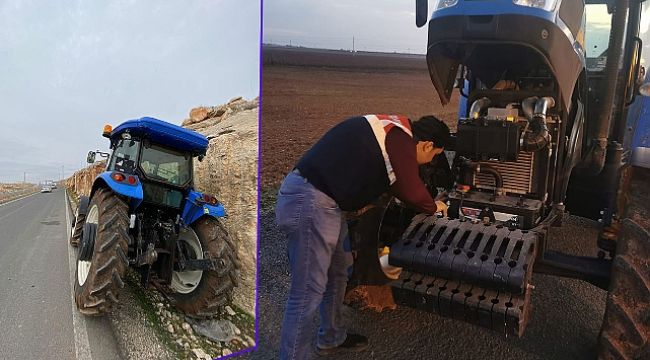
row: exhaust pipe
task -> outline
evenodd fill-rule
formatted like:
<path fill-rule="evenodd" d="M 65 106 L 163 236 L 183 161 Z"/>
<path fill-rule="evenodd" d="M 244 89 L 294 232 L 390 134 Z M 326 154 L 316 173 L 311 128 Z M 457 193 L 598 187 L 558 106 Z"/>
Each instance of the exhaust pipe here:
<path fill-rule="evenodd" d="M 605 165 L 605 161 L 612 117 L 612 110 L 618 106 L 615 102 L 615 97 L 618 81 L 618 68 L 623 49 L 623 40 L 626 26 L 627 11 L 629 7 L 629 0 L 618 0 L 615 4 L 615 10 L 612 16 L 612 24 L 608 47 L 608 53 L 605 71 L 605 77 L 604 84 L 606 84 L 605 92 L 599 118 L 596 124 L 595 136 L 582 164 L 577 167 L 577 170 L 584 175 L 593 176 L 601 173 Z M 617 102 L 626 101 L 623 99 L 616 99 Z"/>
<path fill-rule="evenodd" d="M 416 26 L 419 28 L 423 26 L 427 23 L 428 17 L 428 0 L 416 0 Z"/>
<path fill-rule="evenodd" d="M 546 122 L 546 114 L 548 109 L 555 106 L 555 100 L 551 97 L 543 97 L 539 99 L 536 97 L 531 97 L 526 99 L 522 103 L 522 109 L 529 121 L 532 132 L 524 134 L 521 139 L 521 147 L 523 151 L 531 152 L 535 152 L 544 148 L 550 143 L 550 134 Z"/>

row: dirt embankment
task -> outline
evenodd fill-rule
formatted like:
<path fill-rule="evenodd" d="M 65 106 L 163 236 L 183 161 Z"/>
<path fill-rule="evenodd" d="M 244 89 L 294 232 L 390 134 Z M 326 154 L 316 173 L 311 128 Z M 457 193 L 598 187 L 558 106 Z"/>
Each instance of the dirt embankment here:
<path fill-rule="evenodd" d="M 406 115 L 413 119 L 429 114 L 436 115 L 454 128 L 458 106 L 458 92 L 454 93 L 450 104 L 443 108 L 431 83 L 424 58 L 412 55 L 386 54 L 367 54 L 308 49 L 295 49 L 280 51 L 274 48 L 264 47 L 262 51 L 265 62 L 262 74 L 262 160 L 262 189 L 275 188 L 295 164 L 299 158 L 321 135 L 338 122 L 352 116 L 381 113 Z M 282 64 L 307 64 L 297 67 Z"/>
<path fill-rule="evenodd" d="M 104 171 L 106 166 L 106 161 L 101 161 L 79 170 L 66 180 L 66 188 L 77 196 L 89 196 L 93 182 L 97 175 Z"/>
<path fill-rule="evenodd" d="M 258 128 L 259 100 L 255 99 L 248 101 L 240 97 L 233 99 L 226 104 L 213 107 L 202 107 L 191 109 L 190 118 L 183 122 L 183 126 L 204 134 L 209 140 L 209 149 L 203 162 L 195 162 L 195 186 L 199 190 L 215 196 L 224 206 L 228 216 L 223 221 L 236 246 L 241 265 L 241 280 L 234 293 L 234 303 L 252 316 L 255 314 L 255 298 L 257 251 L 257 192 L 258 160 Z"/>

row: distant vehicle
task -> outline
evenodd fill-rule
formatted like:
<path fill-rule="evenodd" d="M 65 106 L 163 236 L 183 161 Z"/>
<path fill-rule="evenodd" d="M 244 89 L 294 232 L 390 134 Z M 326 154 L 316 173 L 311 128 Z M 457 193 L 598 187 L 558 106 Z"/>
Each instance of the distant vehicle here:
<path fill-rule="evenodd" d="M 41 193 L 51 193 L 52 191 L 52 187 L 48 185 L 43 185 L 41 189 Z"/>
<path fill-rule="evenodd" d="M 56 183 L 52 183 L 51 186 L 52 189 L 57 189 L 57 187 Z"/>

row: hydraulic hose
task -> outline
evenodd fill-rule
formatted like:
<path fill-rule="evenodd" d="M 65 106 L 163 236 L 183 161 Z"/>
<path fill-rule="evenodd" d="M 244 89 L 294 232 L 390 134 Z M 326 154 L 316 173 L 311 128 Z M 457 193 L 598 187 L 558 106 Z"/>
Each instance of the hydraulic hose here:
<path fill-rule="evenodd" d="M 487 174 L 491 175 L 494 179 L 495 183 L 495 191 L 497 195 L 503 195 L 503 178 L 500 172 L 495 168 L 489 165 L 476 162 L 471 162 L 469 161 L 465 163 L 466 167 L 470 169 L 471 172 L 469 177 L 473 177 L 473 173 L 480 173 Z"/>
<path fill-rule="evenodd" d="M 522 103 L 522 109 L 527 116 L 529 116 L 529 123 L 532 131 L 524 134 L 521 140 L 521 149 L 528 152 L 534 152 L 542 149 L 550 143 L 550 134 L 546 122 L 546 114 L 548 109 L 555 106 L 555 100 L 551 97 L 543 97 L 540 99 L 536 99 L 538 97 L 526 98 Z M 531 105 L 534 99 L 535 106 L 532 112 L 531 110 Z"/>

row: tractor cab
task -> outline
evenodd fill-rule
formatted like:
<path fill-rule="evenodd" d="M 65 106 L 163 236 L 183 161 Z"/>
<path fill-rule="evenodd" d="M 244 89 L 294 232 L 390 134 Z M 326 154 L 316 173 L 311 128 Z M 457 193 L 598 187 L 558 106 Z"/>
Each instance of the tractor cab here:
<path fill-rule="evenodd" d="M 106 170 L 109 180 L 130 195 L 135 195 L 132 206 L 138 206 L 140 202 L 172 212 L 183 209 L 184 199 L 190 198 L 216 208 L 210 208 L 216 213 L 223 213 L 223 208 L 219 208 L 215 198 L 211 196 L 206 196 L 193 191 L 193 159 L 202 160 L 207 151 L 208 141 L 204 136 L 193 131 L 149 117 L 126 121 L 113 130 L 108 124 L 104 129 L 103 136 L 109 138 L 112 153 L 109 157 Z M 89 159 L 95 160 L 90 152 Z"/>
<path fill-rule="evenodd" d="M 193 157 L 203 157 L 207 148 L 208 141 L 204 136 L 152 118 L 144 118 L 125 122 L 106 135 L 111 141 L 112 154 L 108 162 L 107 170 L 114 172 L 112 176 L 122 177 L 118 174 L 123 174 L 127 183 L 135 181 L 133 176 L 137 176 L 142 182 L 143 202 L 150 204 L 179 209 L 183 199 L 192 185 L 193 163 Z"/>

